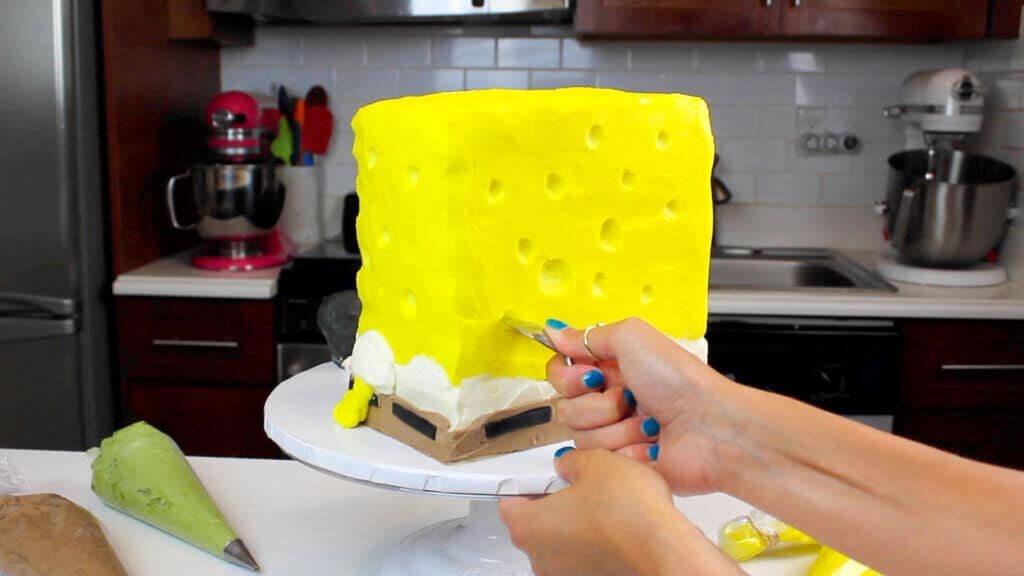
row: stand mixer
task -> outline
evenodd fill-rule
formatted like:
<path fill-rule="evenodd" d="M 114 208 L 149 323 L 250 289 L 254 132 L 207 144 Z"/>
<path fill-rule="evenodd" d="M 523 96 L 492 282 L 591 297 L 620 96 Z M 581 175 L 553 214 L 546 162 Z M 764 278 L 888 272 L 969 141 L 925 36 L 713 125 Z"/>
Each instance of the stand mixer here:
<path fill-rule="evenodd" d="M 205 244 L 192 255 L 191 264 L 196 267 L 211 270 L 244 271 L 281 265 L 290 259 L 290 242 L 276 226 L 282 212 L 285 195 L 284 186 L 278 181 L 276 167 L 270 160 L 262 128 L 261 112 L 255 99 L 246 93 L 235 91 L 218 94 L 207 107 L 206 118 L 211 134 L 207 142 L 214 163 L 192 165 L 187 172 L 169 178 L 166 189 L 166 199 L 172 225 L 179 230 L 196 229 Z M 183 224 L 178 217 L 175 205 L 175 189 L 178 182 L 187 179 L 192 181 L 192 194 L 198 218 L 194 223 Z"/>
<path fill-rule="evenodd" d="M 1006 269 L 996 263 L 994 249 L 1001 240 L 1014 213 L 1011 203 L 1017 176 L 1011 166 L 993 158 L 965 152 L 962 148 L 965 137 L 981 131 L 984 106 L 984 89 L 979 79 L 966 69 L 951 68 L 916 72 L 905 79 L 901 88 L 903 104 L 884 108 L 883 116 L 901 119 L 921 130 L 925 148 L 901 152 L 890 156 L 886 199 L 877 204 L 878 213 L 888 216 L 886 235 L 896 253 L 879 258 L 878 271 L 887 278 L 895 281 L 950 286 L 986 286 L 1006 281 Z"/>

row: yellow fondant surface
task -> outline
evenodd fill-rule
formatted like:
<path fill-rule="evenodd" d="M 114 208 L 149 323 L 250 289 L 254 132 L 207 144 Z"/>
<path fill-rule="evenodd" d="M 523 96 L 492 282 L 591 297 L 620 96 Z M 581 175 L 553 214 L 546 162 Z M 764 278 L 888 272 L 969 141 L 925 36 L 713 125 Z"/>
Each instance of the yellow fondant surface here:
<path fill-rule="evenodd" d="M 353 119 L 360 203 L 357 232 L 364 263 L 356 281 L 363 308 L 358 331 L 377 330 L 388 340 L 398 364 L 424 353 L 442 365 L 454 385 L 473 375 L 516 376 L 542 379 L 549 352 L 501 324 L 505 313 L 539 322 L 554 317 L 578 326 L 639 315 L 675 338 L 696 339 L 705 335 L 712 212 L 709 184 L 714 148 L 707 106 L 702 99 L 676 94 L 641 94 L 589 87 L 553 90 L 490 90 L 439 94 L 382 101 L 363 107 Z"/>

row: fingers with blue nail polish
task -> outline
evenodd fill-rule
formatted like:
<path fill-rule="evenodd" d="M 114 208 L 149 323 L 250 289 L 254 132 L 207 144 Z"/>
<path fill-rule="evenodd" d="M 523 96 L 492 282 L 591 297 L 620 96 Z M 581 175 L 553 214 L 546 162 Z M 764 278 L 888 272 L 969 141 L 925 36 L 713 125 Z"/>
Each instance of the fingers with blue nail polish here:
<path fill-rule="evenodd" d="M 601 387 L 605 382 L 604 376 L 600 370 L 594 369 L 585 373 L 582 378 L 582 382 L 587 388 L 592 390 Z"/>
<path fill-rule="evenodd" d="M 660 426 L 658 422 L 653 418 L 648 418 L 641 423 L 641 428 L 644 434 L 649 437 L 656 436 L 660 431 Z"/>
<path fill-rule="evenodd" d="M 556 459 L 561 457 L 567 453 L 575 449 L 573 446 L 563 446 L 555 451 L 554 456 Z"/>
<path fill-rule="evenodd" d="M 653 461 L 657 461 L 659 455 L 660 449 L 658 444 L 654 444 L 648 447 L 647 452 L 649 460 Z"/>
<path fill-rule="evenodd" d="M 635 409 L 637 405 L 635 397 L 631 390 L 627 388 L 623 388 L 623 393 L 627 405 L 630 410 Z"/>
<path fill-rule="evenodd" d="M 555 330 L 562 330 L 568 327 L 568 324 L 558 319 L 551 318 L 546 320 L 546 326 Z"/>

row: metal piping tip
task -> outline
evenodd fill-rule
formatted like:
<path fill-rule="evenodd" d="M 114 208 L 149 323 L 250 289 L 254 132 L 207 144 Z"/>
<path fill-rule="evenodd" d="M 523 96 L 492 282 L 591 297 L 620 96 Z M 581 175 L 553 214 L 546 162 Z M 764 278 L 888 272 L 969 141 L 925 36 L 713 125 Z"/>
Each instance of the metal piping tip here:
<path fill-rule="evenodd" d="M 259 572 L 260 568 L 244 544 L 241 539 L 236 538 L 225 545 L 223 552 L 225 560 L 240 566 Z"/>

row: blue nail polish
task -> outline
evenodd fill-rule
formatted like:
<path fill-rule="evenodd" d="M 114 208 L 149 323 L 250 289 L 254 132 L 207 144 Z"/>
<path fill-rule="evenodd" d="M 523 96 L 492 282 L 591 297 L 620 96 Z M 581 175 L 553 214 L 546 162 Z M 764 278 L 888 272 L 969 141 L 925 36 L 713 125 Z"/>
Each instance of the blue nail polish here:
<path fill-rule="evenodd" d="M 600 370 L 595 369 L 587 372 L 582 376 L 582 381 L 588 389 L 596 389 L 605 383 L 605 379 Z"/>
<path fill-rule="evenodd" d="M 565 446 L 556 450 L 554 454 L 554 458 L 559 458 L 570 451 L 576 449 L 572 446 Z"/>
<path fill-rule="evenodd" d="M 658 434 L 660 430 L 660 426 L 657 421 L 653 418 L 648 418 L 642 422 L 641 426 L 643 433 L 647 436 L 654 436 Z"/>
<path fill-rule="evenodd" d="M 551 328 L 557 330 L 562 330 L 568 327 L 568 324 L 559 320 L 551 318 L 546 321 L 546 325 Z"/>
<path fill-rule="evenodd" d="M 636 400 L 634 395 L 630 389 L 626 388 L 623 393 L 628 406 L 630 409 L 634 409 L 637 405 Z"/>
<path fill-rule="evenodd" d="M 649 446 L 647 450 L 648 456 L 651 461 L 657 461 L 659 455 L 660 449 L 658 444 L 654 444 Z"/>

